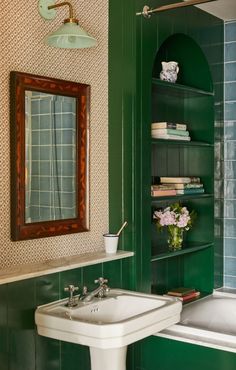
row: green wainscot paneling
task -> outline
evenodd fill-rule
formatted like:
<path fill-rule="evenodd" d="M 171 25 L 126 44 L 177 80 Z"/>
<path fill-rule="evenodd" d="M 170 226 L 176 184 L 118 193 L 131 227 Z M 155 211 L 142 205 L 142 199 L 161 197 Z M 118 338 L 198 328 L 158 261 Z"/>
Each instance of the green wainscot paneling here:
<path fill-rule="evenodd" d="M 142 341 L 141 366 L 136 368 L 136 370 L 140 369 L 145 370 L 169 370 L 173 369 L 184 370 L 235 370 L 236 366 L 236 354 L 234 353 L 223 351 L 201 346 L 163 338 L 160 338 L 152 336 Z"/>
<path fill-rule="evenodd" d="M 125 265 L 122 260 L 118 260 L 48 275 L 3 285 L 0 285 L 0 370 L 90 370 L 90 360 L 88 347 L 51 339 L 38 335 L 34 320 L 34 313 L 37 306 L 44 304 L 66 297 L 67 295 L 64 291 L 64 287 L 70 284 L 81 287 L 86 284 L 90 290 L 95 288 L 94 279 L 104 275 L 109 281 L 109 286 L 114 288 L 126 286 L 127 289 L 130 286 L 126 279 L 126 272 L 121 272 L 124 267 L 129 271 L 133 271 L 131 267 L 132 263 L 130 258 L 130 266 L 127 260 Z"/>

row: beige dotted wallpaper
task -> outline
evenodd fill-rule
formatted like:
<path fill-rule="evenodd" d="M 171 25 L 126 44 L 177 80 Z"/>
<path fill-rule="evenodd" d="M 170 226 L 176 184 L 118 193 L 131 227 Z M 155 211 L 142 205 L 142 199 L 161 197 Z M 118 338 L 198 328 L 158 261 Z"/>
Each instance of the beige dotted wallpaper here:
<path fill-rule="evenodd" d="M 52 48 L 43 44 L 43 39 L 46 34 L 59 27 L 64 18 L 68 17 L 67 7 L 58 9 L 56 18 L 52 21 L 46 21 L 38 14 L 38 2 L 34 0 L 23 0 L 11 2 L 3 0 L 0 6 L 0 46 L 1 52 L 0 67 L 1 71 L 0 78 L 0 169 L 1 173 L 0 178 L 0 268 L 5 268 L 9 266 L 42 261 L 57 258 L 101 250 L 103 247 L 102 234 L 107 231 L 108 225 L 108 78 L 108 0 L 71 0 L 74 11 L 82 27 L 98 40 L 98 46 L 90 49 L 67 50 Z M 64 236 L 17 242 L 12 242 L 10 238 L 10 148 L 9 95 L 9 74 L 11 70 L 19 71 L 79 82 L 91 85 L 90 130 L 90 231 L 86 233 L 81 233 Z"/>

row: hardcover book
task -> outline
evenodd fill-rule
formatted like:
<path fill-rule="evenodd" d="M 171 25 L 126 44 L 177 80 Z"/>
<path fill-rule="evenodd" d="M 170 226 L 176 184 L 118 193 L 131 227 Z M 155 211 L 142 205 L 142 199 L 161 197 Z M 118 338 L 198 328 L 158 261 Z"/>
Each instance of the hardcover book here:
<path fill-rule="evenodd" d="M 152 190 L 151 192 L 151 196 L 155 197 L 156 196 L 173 196 L 177 194 L 175 189 L 165 189 L 167 190 L 162 189 L 160 190 Z"/>
<path fill-rule="evenodd" d="M 195 292 L 190 293 L 181 297 L 178 297 L 179 299 L 183 301 L 183 303 L 189 301 L 190 301 L 200 296 L 200 292 L 199 291 L 195 291 Z"/>
<path fill-rule="evenodd" d="M 168 140 L 174 140 L 185 141 L 189 141 L 191 140 L 190 136 L 173 135 L 167 134 L 159 134 L 153 133 L 153 130 L 152 133 L 152 138 Z"/>
<path fill-rule="evenodd" d="M 151 190 L 168 190 L 172 189 L 170 190 L 176 189 L 175 186 L 175 184 L 155 184 L 157 185 L 153 184 L 155 185 L 151 185 Z"/>
<path fill-rule="evenodd" d="M 203 188 L 203 184 L 201 183 L 175 183 L 177 184 L 173 184 L 175 189 L 180 189 L 178 190 L 185 189 L 190 189 Z"/>
<path fill-rule="evenodd" d="M 183 184 L 190 183 L 200 183 L 200 178 L 198 177 L 160 177 L 160 182 L 163 183 L 179 183 Z"/>
<path fill-rule="evenodd" d="M 165 129 L 153 128 L 153 126 L 151 131 L 153 135 L 174 135 L 185 136 L 189 136 L 189 131 L 176 129 L 164 128 Z"/>
<path fill-rule="evenodd" d="M 197 291 L 193 288 L 183 287 L 180 287 L 172 289 L 166 293 L 169 295 L 170 295 L 178 297 L 183 297 L 183 296 L 191 294 L 196 292 Z"/>
<path fill-rule="evenodd" d="M 181 130 L 185 130 L 187 129 L 187 125 L 185 124 L 180 123 L 164 122 L 155 122 L 153 123 L 152 124 L 152 128 L 162 129 L 163 128 L 176 129 Z"/>
<path fill-rule="evenodd" d="M 176 189 L 176 194 L 182 195 L 191 194 L 200 194 L 204 193 L 204 188 L 187 188 L 183 189 Z"/>

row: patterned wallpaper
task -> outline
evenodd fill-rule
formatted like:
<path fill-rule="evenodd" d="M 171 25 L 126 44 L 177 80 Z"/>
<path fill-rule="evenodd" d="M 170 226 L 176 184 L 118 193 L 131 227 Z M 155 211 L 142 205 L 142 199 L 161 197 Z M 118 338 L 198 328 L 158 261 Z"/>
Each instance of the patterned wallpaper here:
<path fill-rule="evenodd" d="M 102 234 L 107 231 L 108 225 L 108 155 L 107 151 L 108 145 L 108 2 L 104 0 L 71 0 L 74 11 L 82 26 L 93 36 L 98 39 L 98 47 L 89 49 L 73 50 L 54 49 L 43 44 L 43 39 L 46 34 L 60 25 L 67 16 L 67 7 L 58 9 L 56 18 L 49 22 L 42 19 L 38 13 L 38 1 L 22 0 L 17 2 L 4 2 L 1 7 L 0 32 L 1 55 L 0 62 L 0 84 L 1 88 L 0 111 L 1 115 L 0 136 L 0 167 L 1 171 L 0 182 L 0 217 L 1 221 L 0 234 L 0 269 L 8 266 L 36 262 L 93 251 L 100 251 L 103 247 Z M 9 135 L 10 131 L 9 114 L 9 74 L 11 70 L 26 72 L 85 83 L 91 85 L 90 138 L 90 231 L 86 233 L 81 233 L 64 236 L 46 238 L 29 241 L 11 242 L 10 237 L 10 158 Z"/>

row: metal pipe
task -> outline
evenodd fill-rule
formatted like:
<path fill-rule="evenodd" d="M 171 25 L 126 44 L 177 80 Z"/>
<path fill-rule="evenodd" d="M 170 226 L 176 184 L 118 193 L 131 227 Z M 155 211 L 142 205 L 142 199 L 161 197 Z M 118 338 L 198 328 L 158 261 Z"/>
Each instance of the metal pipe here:
<path fill-rule="evenodd" d="M 190 1 L 185 1 L 177 3 L 166 5 L 164 5 L 154 9 L 150 9 L 149 6 L 145 5 L 142 12 L 139 12 L 135 14 L 137 15 L 142 15 L 147 18 L 150 18 L 151 14 L 153 13 L 165 11 L 174 9 L 179 8 L 195 5 L 197 5 L 214 1 L 217 1 L 215 0 L 188 0 Z"/>
<path fill-rule="evenodd" d="M 52 9 L 64 6 L 66 5 L 69 6 L 69 19 L 73 19 L 73 10 L 72 6 L 69 2 L 65 1 L 66 2 L 61 2 L 61 3 L 48 6 L 49 11 L 51 9 Z"/>

